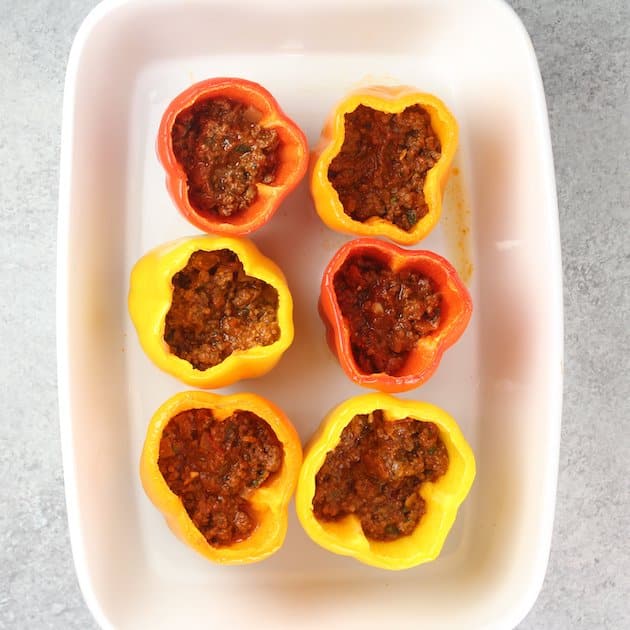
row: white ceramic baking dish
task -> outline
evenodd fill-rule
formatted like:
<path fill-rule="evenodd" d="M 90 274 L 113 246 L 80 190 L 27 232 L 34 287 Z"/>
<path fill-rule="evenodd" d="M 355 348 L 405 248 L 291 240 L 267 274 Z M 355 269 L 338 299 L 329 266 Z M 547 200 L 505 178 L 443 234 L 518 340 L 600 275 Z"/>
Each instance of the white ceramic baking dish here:
<path fill-rule="evenodd" d="M 111 0 L 96 7 L 79 30 L 68 63 L 63 117 L 58 254 L 58 341 L 60 417 L 69 524 L 77 572 L 87 605 L 104 628 L 433 628 L 512 628 L 526 615 L 541 588 L 548 557 L 553 520 L 561 415 L 562 343 L 562 293 L 557 209 L 547 116 L 541 80 L 531 42 L 514 12 L 498 0 L 390 2 L 282 1 Z M 409 571 L 388 573 L 327 553 L 308 540 L 292 513 L 287 540 L 280 552 L 261 564 L 243 567 L 215 567 L 177 541 L 142 492 L 138 475 L 138 460 L 147 422 L 158 404 L 185 387 L 155 368 L 141 352 L 126 311 L 129 270 L 138 257 L 156 244 L 196 231 L 175 211 L 153 148 L 160 115 L 173 96 L 196 80 L 218 75 L 247 77 L 266 86 L 315 143 L 328 110 L 352 88 L 363 82 L 402 82 L 442 96 L 459 120 L 461 132 L 457 164 L 440 226 L 420 246 L 443 253 L 461 267 L 472 265 L 471 289 L 476 312 L 464 337 L 446 355 L 431 382 L 406 395 L 441 405 L 456 417 L 477 455 L 477 478 L 439 560 Z M 296 303 L 296 343 L 269 375 L 228 389 L 257 391 L 283 407 L 306 441 L 329 407 L 361 391 L 349 382 L 326 347 L 316 305 L 321 270 L 345 237 L 326 229 L 315 214 L 304 182 L 253 240 L 284 268 Z"/>

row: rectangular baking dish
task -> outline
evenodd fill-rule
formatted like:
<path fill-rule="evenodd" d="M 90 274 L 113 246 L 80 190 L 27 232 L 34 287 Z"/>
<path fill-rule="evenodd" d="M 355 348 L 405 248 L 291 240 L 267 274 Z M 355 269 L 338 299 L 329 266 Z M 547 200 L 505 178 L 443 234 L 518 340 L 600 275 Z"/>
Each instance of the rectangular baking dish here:
<path fill-rule="evenodd" d="M 252 2 L 152 0 L 111 0 L 96 7 L 77 33 L 68 64 L 63 115 L 58 253 L 58 358 L 61 431 L 69 525 L 77 574 L 87 604 L 102 628 L 379 628 L 512 628 L 527 614 L 541 586 L 548 558 L 554 509 L 560 431 L 562 363 L 562 292 L 557 207 L 547 115 L 540 75 L 529 38 L 514 12 L 499 0 L 392 2 L 281 1 Z M 465 336 L 446 355 L 431 382 L 406 395 L 438 404 L 455 416 L 476 453 L 479 474 L 438 561 L 396 574 L 377 570 L 325 552 L 307 539 L 292 512 L 286 544 L 274 557 L 258 565 L 230 568 L 211 565 L 175 539 L 143 493 L 138 476 L 138 461 L 148 419 L 164 399 L 187 388 L 155 368 L 141 352 L 125 308 L 129 273 L 134 262 L 152 246 L 196 231 L 174 210 L 155 153 L 155 136 L 161 113 L 172 98 L 192 82 L 213 76 L 242 76 L 259 82 L 269 89 L 314 145 L 329 110 L 352 88 L 365 83 L 405 83 L 442 97 L 460 122 L 460 146 L 440 225 L 420 246 L 447 255 L 468 279 L 476 310 Z M 296 341 L 276 369 L 262 379 L 237 384 L 226 391 L 254 391 L 275 401 L 290 416 L 305 442 L 331 406 L 362 391 L 349 382 L 326 347 L 315 305 L 323 266 L 347 237 L 331 232 L 317 219 L 304 182 L 253 240 L 284 269 L 295 300 Z"/>

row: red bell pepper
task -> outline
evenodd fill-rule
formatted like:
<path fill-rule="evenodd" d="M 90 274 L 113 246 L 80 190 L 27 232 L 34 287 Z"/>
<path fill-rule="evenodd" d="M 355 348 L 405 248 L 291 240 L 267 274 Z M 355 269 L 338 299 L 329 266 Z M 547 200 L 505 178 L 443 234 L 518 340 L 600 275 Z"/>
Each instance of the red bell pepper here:
<path fill-rule="evenodd" d="M 319 302 L 319 311 L 327 329 L 327 342 L 349 378 L 359 385 L 389 393 L 409 390 L 427 381 L 437 369 L 444 351 L 455 343 L 464 332 L 472 313 L 472 300 L 467 290 L 454 268 L 447 260 L 435 253 L 423 250 L 406 250 L 392 244 L 372 238 L 362 238 L 348 242 L 337 251 L 324 271 Z M 407 355 L 401 368 L 391 375 L 384 372 L 366 373 L 359 368 L 352 349 L 350 327 L 340 308 L 334 286 L 335 278 L 345 261 L 357 256 L 372 258 L 384 264 L 393 271 L 409 270 L 417 272 L 429 278 L 440 297 L 439 309 L 440 313 L 439 322 L 434 330 L 418 339 L 416 344 Z"/>
<path fill-rule="evenodd" d="M 162 118 L 158 133 L 157 144 L 158 157 L 166 172 L 167 189 L 179 210 L 192 224 L 203 231 L 231 235 L 245 235 L 257 229 L 267 222 L 275 212 L 284 198 L 295 188 L 305 174 L 308 164 L 308 148 L 305 135 L 297 125 L 285 115 L 272 95 L 259 84 L 239 78 L 213 78 L 196 83 L 177 96 L 167 108 Z M 261 115 L 256 124 L 276 131 L 279 139 L 278 163 L 273 182 L 269 184 L 257 183 L 257 196 L 248 207 L 228 217 L 223 217 L 213 213 L 202 212 L 192 204 L 189 195 L 187 173 L 175 156 L 172 138 L 173 127 L 179 114 L 198 103 L 215 98 L 230 99 L 251 107 Z"/>

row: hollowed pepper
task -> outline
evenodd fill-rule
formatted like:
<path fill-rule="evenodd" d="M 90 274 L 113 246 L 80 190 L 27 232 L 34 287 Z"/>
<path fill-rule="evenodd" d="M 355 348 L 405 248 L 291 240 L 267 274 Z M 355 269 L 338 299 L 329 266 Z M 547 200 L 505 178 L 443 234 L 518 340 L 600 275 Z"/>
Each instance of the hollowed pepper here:
<path fill-rule="evenodd" d="M 276 264 L 261 253 L 250 240 L 221 236 L 198 236 L 167 243 L 149 252 L 136 263 L 131 274 L 128 301 L 129 312 L 143 349 L 147 355 L 157 366 L 187 384 L 202 388 L 217 388 L 226 386 L 242 379 L 260 376 L 271 370 L 291 344 L 294 336 L 292 298 L 282 272 Z M 245 273 L 270 285 L 276 290 L 278 295 L 277 322 L 279 333 L 278 339 L 269 345 L 255 345 L 246 349 L 234 351 L 218 364 L 203 370 L 194 368 L 192 363 L 174 354 L 165 340 L 165 324 L 174 293 L 173 276 L 186 266 L 192 254 L 198 251 L 213 251 L 226 250 L 234 253 L 242 264 Z"/>
<path fill-rule="evenodd" d="M 403 245 L 413 244 L 425 237 L 435 227 L 441 214 L 442 196 L 458 143 L 458 128 L 456 120 L 441 100 L 436 97 L 405 86 L 390 87 L 382 86 L 360 88 L 340 103 L 331 114 L 322 131 L 320 141 L 315 153 L 310 182 L 311 192 L 317 212 L 326 225 L 334 230 L 361 236 L 383 236 Z M 429 114 L 431 126 L 440 143 L 441 151 L 439 158 L 426 174 L 423 191 L 425 201 L 428 211 L 407 231 L 380 216 L 373 216 L 364 221 L 356 220 L 346 213 L 338 193 L 329 177 L 329 170 L 334 159 L 339 155 L 345 141 L 346 115 L 351 114 L 361 105 L 386 114 L 399 114 L 411 106 L 419 105 Z M 416 208 L 410 208 L 408 212 L 415 213 Z"/>
<path fill-rule="evenodd" d="M 319 301 L 319 313 L 325 325 L 328 344 L 349 378 L 359 385 L 389 393 L 407 391 L 427 381 L 437 369 L 444 351 L 455 343 L 464 332 L 472 313 L 472 301 L 470 295 L 451 264 L 446 259 L 430 251 L 416 250 L 405 250 L 393 244 L 376 239 L 362 238 L 348 242 L 338 250 L 324 270 Z M 394 272 L 408 269 L 419 272 L 431 280 L 440 298 L 440 314 L 439 323 L 433 331 L 419 338 L 399 370 L 392 375 L 384 372 L 366 373 L 360 369 L 354 356 L 349 325 L 340 308 L 335 289 L 335 277 L 348 259 L 362 256 L 372 258 L 384 264 Z"/>
<path fill-rule="evenodd" d="M 302 459 L 302 451 L 299 438 L 294 428 L 284 413 L 269 401 L 254 394 L 242 393 L 226 396 L 198 391 L 186 391 L 178 394 L 169 399 L 155 412 L 148 426 L 140 463 L 140 472 L 142 484 L 148 497 L 163 515 L 171 530 L 187 545 L 213 562 L 224 564 L 243 564 L 260 561 L 276 552 L 282 546 L 287 530 L 288 504 L 294 492 Z M 236 411 L 247 411 L 253 413 L 268 424 L 282 445 L 284 454 L 281 468 L 269 482 L 257 488 L 248 499 L 257 520 L 257 526 L 248 538 L 225 547 L 212 546 L 191 520 L 180 498 L 168 486 L 159 468 L 160 448 L 163 432 L 170 421 L 178 414 L 192 409 L 211 409 L 216 420 L 223 421 Z"/>
<path fill-rule="evenodd" d="M 293 121 L 286 116 L 272 95 L 259 84 L 239 78 L 213 78 L 196 83 L 178 95 L 168 106 L 162 118 L 158 132 L 157 145 L 158 157 L 166 172 L 167 189 L 180 212 L 194 225 L 202 231 L 232 235 L 245 235 L 259 228 L 271 218 L 284 198 L 295 188 L 305 174 L 308 164 L 308 149 L 305 135 Z M 261 183 L 256 183 L 257 195 L 248 207 L 228 217 L 202 211 L 190 201 L 187 174 L 175 155 L 173 148 L 173 128 L 179 114 L 196 104 L 209 99 L 229 99 L 250 107 L 259 119 L 255 121 L 262 127 L 275 130 L 279 136 L 278 163 L 272 184 Z M 241 144 L 236 147 L 238 154 Z"/>
<path fill-rule="evenodd" d="M 459 507 L 467 496 L 475 476 L 475 459 L 471 450 L 455 421 L 447 412 L 429 403 L 409 400 L 400 400 L 386 394 L 373 393 L 352 398 L 342 403 L 329 413 L 306 446 L 296 492 L 296 511 L 302 526 L 314 542 L 333 553 L 352 557 L 368 565 L 391 570 L 406 569 L 435 559 L 439 554 L 455 519 Z M 435 423 L 447 451 L 449 461 L 446 473 L 436 481 L 423 483 L 420 487 L 419 494 L 425 502 L 426 510 L 412 534 L 390 541 L 375 541 L 367 538 L 357 517 L 352 513 L 337 521 L 321 521 L 314 515 L 313 500 L 316 490 L 316 476 L 327 456 L 338 444 L 342 432 L 356 415 L 373 413 L 376 410 L 383 410 L 386 422 L 408 418 Z"/>

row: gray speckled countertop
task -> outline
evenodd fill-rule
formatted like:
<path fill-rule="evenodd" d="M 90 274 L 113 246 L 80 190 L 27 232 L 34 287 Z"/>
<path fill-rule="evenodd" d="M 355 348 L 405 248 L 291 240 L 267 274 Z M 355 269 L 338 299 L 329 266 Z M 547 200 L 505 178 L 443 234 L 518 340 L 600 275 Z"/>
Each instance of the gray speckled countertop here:
<path fill-rule="evenodd" d="M 564 410 L 556 518 L 549 566 L 542 593 L 521 629 L 630 628 L 628 483 L 630 396 L 630 299 L 630 94 L 630 6 L 627 0 L 609 0 L 583 3 L 578 0 L 512 0 L 532 38 L 545 84 L 555 159 L 562 239 L 566 334 Z M 94 623 L 80 595 L 72 563 L 66 521 L 59 440 L 55 369 L 55 243 L 59 144 L 63 80 L 68 53 L 75 31 L 96 0 L 0 0 L 0 39 L 2 46 L 0 113 L 0 161 L 3 170 L 0 185 L 0 376 L 3 420 L 0 426 L 0 461 L 2 509 L 0 513 L 0 628 L 94 628 Z"/>

